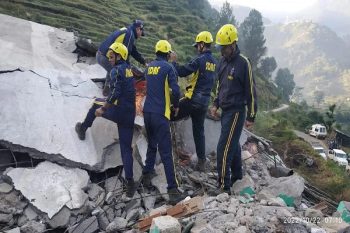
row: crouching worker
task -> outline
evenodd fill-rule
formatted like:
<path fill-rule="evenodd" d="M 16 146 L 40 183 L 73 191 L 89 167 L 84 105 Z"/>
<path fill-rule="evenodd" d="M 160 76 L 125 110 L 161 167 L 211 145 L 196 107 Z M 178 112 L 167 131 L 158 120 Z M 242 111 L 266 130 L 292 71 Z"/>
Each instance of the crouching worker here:
<path fill-rule="evenodd" d="M 135 113 L 135 95 L 134 80 L 130 65 L 126 62 L 128 55 L 128 50 L 123 44 L 116 42 L 110 46 L 109 60 L 113 67 L 111 71 L 111 78 L 110 87 L 111 91 L 109 95 L 106 99 L 100 98 L 96 98 L 84 121 L 76 124 L 75 129 L 80 140 L 84 140 L 86 131 L 90 127 L 91 127 L 96 117 L 102 117 L 112 121 L 118 124 L 118 128 L 120 147 L 123 164 L 127 183 L 126 186 L 127 187 L 126 194 L 128 197 L 132 197 L 135 191 L 135 186 L 133 178 L 133 167 L 132 146 L 131 148 L 133 134 Z"/>
<path fill-rule="evenodd" d="M 171 88 L 175 111 L 178 111 L 178 106 L 180 93 L 178 84 L 177 83 L 177 74 L 173 66 L 168 61 L 171 51 L 171 46 L 169 42 L 165 40 L 159 40 L 155 47 L 156 59 L 149 64 L 146 70 L 145 75 L 147 86 L 147 94 L 143 109 L 145 125 L 148 141 L 148 147 L 146 157 L 145 166 L 143 170 L 143 183 L 146 187 L 151 185 L 151 179 L 155 173 L 154 168 L 156 157 L 157 148 L 158 148 L 164 168 L 168 185 L 169 203 L 173 205 L 185 198 L 178 189 L 178 183 L 176 175 L 172 152 L 172 146 L 169 119 L 170 121 L 170 90 Z"/>

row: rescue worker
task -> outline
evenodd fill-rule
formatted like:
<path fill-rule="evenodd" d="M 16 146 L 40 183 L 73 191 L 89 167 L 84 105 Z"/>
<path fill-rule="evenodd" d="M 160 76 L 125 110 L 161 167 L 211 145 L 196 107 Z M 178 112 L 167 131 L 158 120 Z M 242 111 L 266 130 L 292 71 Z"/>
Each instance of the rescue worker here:
<path fill-rule="evenodd" d="M 200 171 L 205 171 L 206 160 L 205 151 L 205 145 L 204 122 L 209 103 L 211 90 L 214 83 L 215 75 L 216 61 L 212 55 L 210 48 L 213 41 L 213 38 L 211 33 L 207 31 L 202 31 L 196 36 L 195 43 L 192 45 L 197 48 L 198 55 L 185 65 L 181 66 L 176 63 L 176 54 L 172 52 L 171 60 L 175 66 L 177 72 L 180 77 L 185 77 L 192 74 L 189 85 L 186 89 L 185 97 L 180 100 L 179 109 L 177 116 L 172 115 L 171 120 L 174 121 L 190 116 L 192 120 L 192 124 L 193 136 L 195 144 L 198 161 L 196 169 Z"/>
<path fill-rule="evenodd" d="M 172 145 L 169 121 L 170 119 L 170 88 L 171 88 L 173 100 L 173 105 L 176 113 L 178 110 L 178 105 L 180 93 L 179 87 L 177 83 L 177 74 L 172 64 L 168 63 L 168 60 L 172 51 L 170 43 L 164 39 L 157 42 L 155 47 L 156 59 L 149 64 L 145 72 L 145 76 L 147 84 L 147 93 L 143 109 L 145 126 L 148 140 L 148 146 L 145 164 L 143 171 L 143 183 L 145 187 L 151 186 L 151 179 L 155 173 L 154 168 L 157 150 L 158 149 L 163 163 L 166 176 L 170 204 L 175 204 L 183 198 L 178 189 L 178 185 L 172 153 Z"/>
<path fill-rule="evenodd" d="M 221 50 L 222 57 L 218 64 L 217 71 L 218 85 L 217 96 L 211 109 L 211 113 L 214 117 L 219 107 L 222 110 L 221 121 L 222 128 L 217 148 L 217 164 L 218 180 L 220 191 L 230 193 L 230 188 L 235 181 L 242 178 L 242 170 L 241 149 L 239 141 L 244 126 L 249 129 L 253 125 L 257 110 L 257 102 L 255 84 L 252 72 L 252 68 L 249 59 L 242 55 L 237 45 L 238 37 L 237 30 L 233 24 L 226 24 L 219 29 L 216 36 L 216 44 Z"/>
<path fill-rule="evenodd" d="M 108 60 L 108 55 L 109 47 L 115 42 L 123 43 L 128 49 L 128 54 L 132 56 L 135 60 L 144 65 L 146 64 L 144 57 L 137 51 L 135 44 L 135 40 L 139 38 L 144 35 L 144 26 L 143 21 L 139 20 L 135 20 L 133 23 L 126 28 L 122 28 L 113 32 L 106 38 L 104 42 L 102 42 L 96 54 L 96 59 L 99 64 L 107 71 L 106 80 L 103 91 L 103 95 L 106 96 L 109 94 L 109 90 L 110 72 L 112 67 Z"/>
<path fill-rule="evenodd" d="M 135 112 L 135 97 L 134 78 L 130 66 L 127 62 L 128 52 L 127 47 L 117 41 L 110 46 L 109 58 L 113 67 L 111 71 L 111 92 L 107 98 L 97 98 L 88 112 L 85 119 L 82 123 L 78 122 L 75 127 L 76 132 L 80 140 L 85 140 L 86 130 L 91 127 L 96 117 L 102 117 L 117 123 L 118 127 L 119 140 L 121 153 L 126 180 L 126 194 L 128 197 L 132 197 L 135 191 L 135 186 L 133 178 L 133 167 L 132 146 L 131 146 L 133 135 Z"/>

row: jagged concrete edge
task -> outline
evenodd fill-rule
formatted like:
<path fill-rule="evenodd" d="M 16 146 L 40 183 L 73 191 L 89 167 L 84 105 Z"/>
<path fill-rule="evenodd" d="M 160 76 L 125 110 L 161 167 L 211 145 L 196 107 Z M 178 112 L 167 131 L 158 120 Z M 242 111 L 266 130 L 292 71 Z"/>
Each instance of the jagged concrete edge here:
<path fill-rule="evenodd" d="M 37 159 L 42 159 L 64 166 L 72 168 L 78 168 L 96 172 L 103 172 L 104 170 L 105 157 L 107 156 L 108 152 L 104 151 L 102 154 L 102 159 L 100 163 L 98 163 L 94 166 L 90 166 L 86 164 L 75 162 L 71 160 L 69 160 L 62 155 L 60 154 L 48 154 L 44 152 L 39 151 L 33 148 L 29 148 L 18 144 L 14 144 L 10 142 L 0 139 L 0 145 L 4 146 L 9 149 L 15 152 L 19 152 L 28 153 L 30 157 Z M 113 143 L 107 146 L 108 147 L 113 146 L 118 143 L 114 142 Z"/>

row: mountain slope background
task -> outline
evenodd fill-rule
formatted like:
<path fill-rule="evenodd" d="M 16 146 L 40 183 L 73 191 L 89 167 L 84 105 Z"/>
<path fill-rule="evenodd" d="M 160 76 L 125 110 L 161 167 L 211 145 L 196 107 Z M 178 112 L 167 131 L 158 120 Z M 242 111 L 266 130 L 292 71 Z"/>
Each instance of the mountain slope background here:
<path fill-rule="evenodd" d="M 40 23 L 60 28 L 64 28 L 69 31 L 78 31 L 80 36 L 92 39 L 92 41 L 98 44 L 113 31 L 117 29 L 131 24 L 134 19 L 141 19 L 145 21 L 145 30 L 146 36 L 137 42 L 138 49 L 149 58 L 153 58 L 155 42 L 160 39 L 169 39 L 174 46 L 175 51 L 179 51 L 180 60 L 187 58 L 184 52 L 188 53 L 195 52 L 192 46 L 195 34 L 202 30 L 207 30 L 211 28 L 211 15 L 217 12 L 211 8 L 210 4 L 206 1 L 175 0 L 171 1 L 167 0 L 152 1 L 122 0 L 114 0 L 110 1 L 100 0 L 93 1 L 81 0 L 76 1 L 62 0 L 54 1 L 36 0 L 32 1 L 28 0 L 6 0 L 0 2 L 0 13 L 6 14 Z"/>
<path fill-rule="evenodd" d="M 178 53 L 179 62 L 184 62 L 189 61 L 196 52 L 192 45 L 198 32 L 205 30 L 210 30 L 215 37 L 215 20 L 218 14 L 217 10 L 213 9 L 207 0 L 162 0 L 152 1 L 130 0 L 113 0 L 109 1 L 103 0 L 90 1 L 84 0 L 73 1 L 65 0 L 50 1 L 40 0 L 4 0 L 0 2 L 0 13 L 6 14 L 40 23 L 72 31 L 78 32 L 80 36 L 92 39 L 95 44 L 99 44 L 107 36 L 113 31 L 117 29 L 128 25 L 135 19 L 141 19 L 145 21 L 145 30 L 146 36 L 136 43 L 140 52 L 150 59 L 154 58 L 154 45 L 160 39 L 167 39 L 172 43 L 173 49 Z M 281 102 L 277 95 L 278 91 L 274 85 L 256 75 L 256 80 L 259 99 L 259 108 L 262 109 L 277 107 Z M 219 58 L 219 52 L 214 50 L 216 58 Z"/>
<path fill-rule="evenodd" d="M 329 28 L 309 21 L 301 21 L 292 23 L 267 26 L 265 30 L 266 42 L 268 48 L 268 53 L 276 58 L 277 62 L 280 67 L 288 67 L 294 74 L 294 79 L 297 85 L 304 88 L 302 91 L 305 99 L 310 103 L 315 103 L 315 91 L 320 91 L 325 93 L 325 102 L 343 102 L 349 97 L 350 79 L 350 56 L 349 47 L 342 38 Z"/>

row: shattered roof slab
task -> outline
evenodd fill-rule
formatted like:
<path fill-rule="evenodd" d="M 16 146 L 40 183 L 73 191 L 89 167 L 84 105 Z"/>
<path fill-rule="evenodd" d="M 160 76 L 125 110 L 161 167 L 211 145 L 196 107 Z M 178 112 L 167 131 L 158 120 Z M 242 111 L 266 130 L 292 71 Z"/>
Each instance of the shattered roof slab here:
<path fill-rule="evenodd" d="M 107 120 L 98 118 L 91 129 L 87 133 L 87 138 L 84 142 L 78 139 L 74 130 L 75 123 L 83 120 L 95 97 L 101 96 L 101 90 L 89 79 L 103 77 L 106 72 L 97 65 L 77 64 L 77 55 L 72 53 L 75 48 L 74 34 L 51 27 L 0 14 L 0 50 L 2 55 L 0 59 L 0 104 L 2 108 L 0 112 L 0 143 L 15 151 L 28 152 L 32 157 L 45 159 L 69 166 L 76 166 L 97 171 L 102 171 L 122 164 L 119 145 L 116 141 L 118 137 L 117 128 L 115 124 Z"/>

